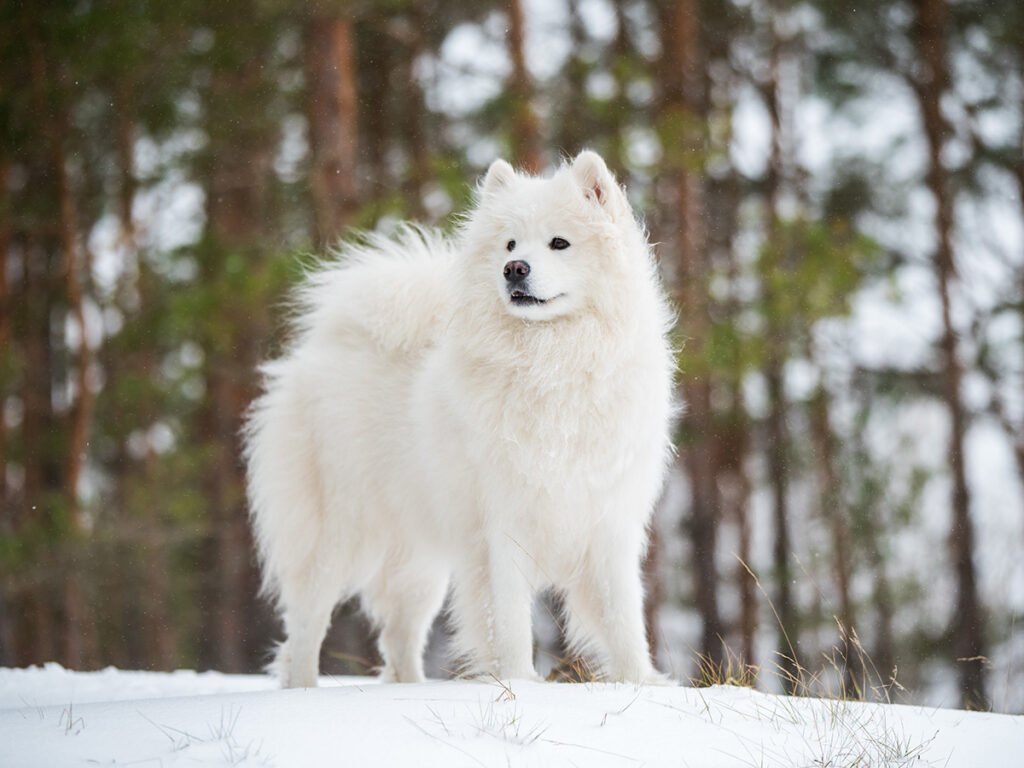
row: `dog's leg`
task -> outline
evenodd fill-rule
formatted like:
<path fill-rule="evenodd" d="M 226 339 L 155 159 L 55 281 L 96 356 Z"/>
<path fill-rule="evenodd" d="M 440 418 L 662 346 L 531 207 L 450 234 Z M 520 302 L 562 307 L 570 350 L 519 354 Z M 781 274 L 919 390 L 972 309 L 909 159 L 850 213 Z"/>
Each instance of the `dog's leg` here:
<path fill-rule="evenodd" d="M 516 564 L 516 557 L 507 557 L 503 551 L 495 551 L 492 547 L 490 561 L 491 614 L 487 617 L 493 627 L 493 640 L 492 647 L 497 669 L 496 676 L 501 679 L 538 679 L 533 663 L 532 605 L 534 592 L 524 574 Z"/>
<path fill-rule="evenodd" d="M 329 625 L 332 611 L 339 596 L 336 591 L 311 589 L 291 601 L 283 601 L 283 619 L 287 638 L 279 649 L 275 666 L 283 688 L 313 687 L 317 685 L 320 648 Z"/>
<path fill-rule="evenodd" d="M 423 654 L 432 621 L 441 608 L 448 585 L 448 573 L 429 566 L 415 563 L 415 567 L 406 566 L 400 574 L 386 573 L 362 595 L 368 611 L 380 627 L 378 645 L 385 663 L 381 675 L 383 682 L 423 682 L 425 678 L 423 668 Z"/>
<path fill-rule="evenodd" d="M 517 558 L 500 547 L 490 547 L 487 555 L 480 558 L 477 567 L 463 570 L 457 578 L 453 598 L 453 612 L 456 624 L 456 644 L 469 661 L 468 675 L 478 677 L 494 676 L 500 679 L 538 679 L 532 660 L 533 643 L 531 614 L 533 591 L 528 580 L 516 563 Z"/>
<path fill-rule="evenodd" d="M 571 630 L 570 638 L 583 649 L 591 648 L 603 657 L 603 673 L 609 680 L 642 683 L 664 682 L 651 663 L 643 619 L 643 593 L 640 569 L 639 547 L 631 548 L 621 542 L 605 542 L 604 546 L 592 548 L 578 577 L 566 590 L 567 611 Z"/>

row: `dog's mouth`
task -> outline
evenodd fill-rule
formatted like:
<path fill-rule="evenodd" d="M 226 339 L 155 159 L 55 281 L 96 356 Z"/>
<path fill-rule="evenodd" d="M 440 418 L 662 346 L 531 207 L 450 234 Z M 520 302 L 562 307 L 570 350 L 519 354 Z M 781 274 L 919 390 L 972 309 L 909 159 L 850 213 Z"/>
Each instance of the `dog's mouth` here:
<path fill-rule="evenodd" d="M 519 306 L 541 305 L 546 304 L 559 298 L 565 294 L 559 294 L 550 298 L 544 299 L 538 297 L 521 290 L 510 290 L 509 297 L 512 304 Z"/>

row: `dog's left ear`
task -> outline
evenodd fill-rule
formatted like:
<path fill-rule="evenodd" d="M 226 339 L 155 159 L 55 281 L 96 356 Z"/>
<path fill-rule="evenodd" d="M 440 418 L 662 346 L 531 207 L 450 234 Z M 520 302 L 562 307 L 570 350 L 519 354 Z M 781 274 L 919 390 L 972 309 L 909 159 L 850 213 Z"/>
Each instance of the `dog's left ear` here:
<path fill-rule="evenodd" d="M 582 150 L 574 160 L 571 167 L 572 176 L 588 199 L 600 206 L 616 219 L 628 212 L 629 206 L 622 190 L 617 183 L 601 156 L 590 150 Z"/>

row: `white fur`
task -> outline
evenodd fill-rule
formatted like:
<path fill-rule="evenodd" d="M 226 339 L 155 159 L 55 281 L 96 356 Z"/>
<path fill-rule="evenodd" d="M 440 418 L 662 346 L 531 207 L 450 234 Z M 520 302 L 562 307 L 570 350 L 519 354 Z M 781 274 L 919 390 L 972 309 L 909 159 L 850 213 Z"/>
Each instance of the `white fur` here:
<path fill-rule="evenodd" d="M 674 361 L 666 336 L 670 320 L 644 233 L 600 156 L 585 151 L 549 179 L 524 177 L 497 160 L 480 187 L 478 205 L 455 238 L 407 227 L 394 240 L 374 236 L 313 273 L 301 294 L 296 337 L 287 355 L 264 366 L 265 394 L 253 405 L 247 430 L 248 491 L 266 587 L 277 599 L 287 634 L 276 663 L 284 686 L 315 686 L 319 649 L 336 602 L 356 593 L 379 629 L 386 679 L 422 681 L 422 654 L 428 630 L 450 584 L 457 650 L 467 674 L 534 678 L 530 608 L 536 591 L 552 586 L 564 592 L 569 637 L 611 680 L 654 680 L 644 635 L 640 570 L 649 516 L 662 484 L 669 446 Z M 513 258 L 530 263 L 529 292 L 547 304 L 513 305 L 502 267 Z M 547 247 L 554 236 L 572 244 L 563 251 Z"/>

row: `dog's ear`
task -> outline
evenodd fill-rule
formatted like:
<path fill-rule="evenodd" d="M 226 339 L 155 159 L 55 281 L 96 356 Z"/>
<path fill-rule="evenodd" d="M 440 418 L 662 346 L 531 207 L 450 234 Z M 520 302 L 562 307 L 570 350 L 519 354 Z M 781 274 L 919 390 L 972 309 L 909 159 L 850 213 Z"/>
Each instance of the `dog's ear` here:
<path fill-rule="evenodd" d="M 590 150 L 582 150 L 572 162 L 571 171 L 573 178 L 583 191 L 585 197 L 603 208 L 615 219 L 629 212 L 629 206 L 623 193 L 601 156 Z"/>
<path fill-rule="evenodd" d="M 509 186 L 515 179 L 515 171 L 509 163 L 502 159 L 497 159 L 492 162 L 487 172 L 481 185 L 482 192 L 485 194 L 491 194 L 502 188 Z"/>

